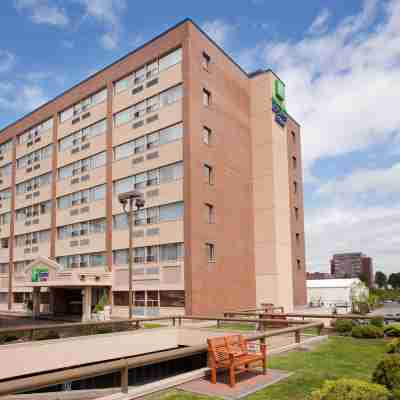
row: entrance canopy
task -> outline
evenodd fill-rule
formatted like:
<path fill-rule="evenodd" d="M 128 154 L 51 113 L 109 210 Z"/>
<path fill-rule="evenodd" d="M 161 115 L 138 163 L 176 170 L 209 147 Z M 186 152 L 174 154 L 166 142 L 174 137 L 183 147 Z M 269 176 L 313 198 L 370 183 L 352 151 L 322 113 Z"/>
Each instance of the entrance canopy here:
<path fill-rule="evenodd" d="M 22 273 L 16 274 L 15 281 L 15 287 L 78 287 L 99 286 L 103 287 L 112 285 L 112 274 L 104 268 L 92 268 L 89 270 L 86 268 L 77 268 L 65 270 L 62 266 L 53 260 L 46 257 L 39 256 L 28 265 Z"/>

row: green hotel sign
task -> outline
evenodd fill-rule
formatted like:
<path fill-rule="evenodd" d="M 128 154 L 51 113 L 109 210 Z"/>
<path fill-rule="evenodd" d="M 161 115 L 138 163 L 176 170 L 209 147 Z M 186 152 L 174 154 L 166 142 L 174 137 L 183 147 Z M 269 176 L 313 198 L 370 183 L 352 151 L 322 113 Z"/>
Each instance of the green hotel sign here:
<path fill-rule="evenodd" d="M 274 87 L 272 101 L 272 110 L 275 114 L 275 120 L 280 126 L 284 127 L 287 121 L 287 115 L 285 103 L 285 86 L 283 82 L 276 78 L 274 82 Z"/>
<path fill-rule="evenodd" d="M 48 267 L 44 266 L 40 266 L 32 268 L 31 281 L 34 282 L 47 282 L 48 280 L 49 274 Z"/>

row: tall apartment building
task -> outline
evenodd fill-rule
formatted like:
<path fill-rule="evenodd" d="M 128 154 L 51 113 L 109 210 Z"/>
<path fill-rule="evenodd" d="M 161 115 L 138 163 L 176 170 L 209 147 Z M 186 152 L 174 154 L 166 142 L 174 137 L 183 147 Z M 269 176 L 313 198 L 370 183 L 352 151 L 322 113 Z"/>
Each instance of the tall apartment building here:
<path fill-rule="evenodd" d="M 116 195 L 134 188 L 142 191 L 146 202 L 145 208 L 136 213 L 134 223 L 134 259 L 133 280 L 135 313 L 149 315 L 180 310 L 190 314 L 215 313 L 230 309 L 253 307 L 266 301 L 292 309 L 293 304 L 306 304 L 303 208 L 300 141 L 300 126 L 286 113 L 284 83 L 270 70 L 247 74 L 191 20 L 185 20 L 4 129 L 0 133 L 0 226 L 0 302 L 8 302 L 8 307 L 17 307 L 32 290 L 50 312 L 65 313 L 82 313 L 88 319 L 92 305 L 106 292 L 115 313 L 127 313 L 128 295 L 128 222 Z"/>
<path fill-rule="evenodd" d="M 346 253 L 336 254 L 332 257 L 331 262 L 331 273 L 334 277 L 343 278 L 343 277 L 352 278 L 363 276 L 366 280 L 368 286 L 372 286 L 373 282 L 373 269 L 372 258 L 368 257 L 359 251 L 355 253 Z"/>

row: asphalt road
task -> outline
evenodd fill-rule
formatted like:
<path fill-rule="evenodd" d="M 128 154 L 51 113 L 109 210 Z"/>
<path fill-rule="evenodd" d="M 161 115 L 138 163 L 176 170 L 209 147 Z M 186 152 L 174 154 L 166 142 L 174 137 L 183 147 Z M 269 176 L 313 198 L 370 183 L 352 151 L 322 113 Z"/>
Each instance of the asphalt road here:
<path fill-rule="evenodd" d="M 391 314 L 395 317 L 398 313 L 400 317 L 400 304 L 398 303 L 387 303 L 382 307 L 377 309 L 370 313 L 370 315 L 384 315 Z"/>

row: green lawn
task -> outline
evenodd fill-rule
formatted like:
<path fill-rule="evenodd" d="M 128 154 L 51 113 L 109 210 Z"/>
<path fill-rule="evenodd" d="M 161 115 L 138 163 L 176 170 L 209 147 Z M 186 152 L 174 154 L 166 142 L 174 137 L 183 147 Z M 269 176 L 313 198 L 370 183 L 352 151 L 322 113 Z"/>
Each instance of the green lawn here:
<path fill-rule="evenodd" d="M 318 346 L 312 351 L 307 352 L 299 351 L 294 351 L 283 355 L 271 357 L 269 361 L 269 367 L 293 372 L 292 376 L 285 380 L 249 396 L 247 400 L 304 400 L 311 391 L 321 386 L 326 379 L 336 379 L 342 377 L 349 377 L 369 380 L 376 364 L 385 352 L 385 342 L 381 340 L 369 339 L 364 340 L 344 337 L 331 337 L 328 341 Z M 197 396 L 182 392 L 170 391 L 158 395 L 151 400 L 210 400 L 214 398 L 203 396 Z"/>
<path fill-rule="evenodd" d="M 253 331 L 256 329 L 255 324 L 247 323 L 221 323 L 221 325 L 220 326 L 216 325 L 211 327 L 212 329 L 216 329 L 230 331 Z"/>

